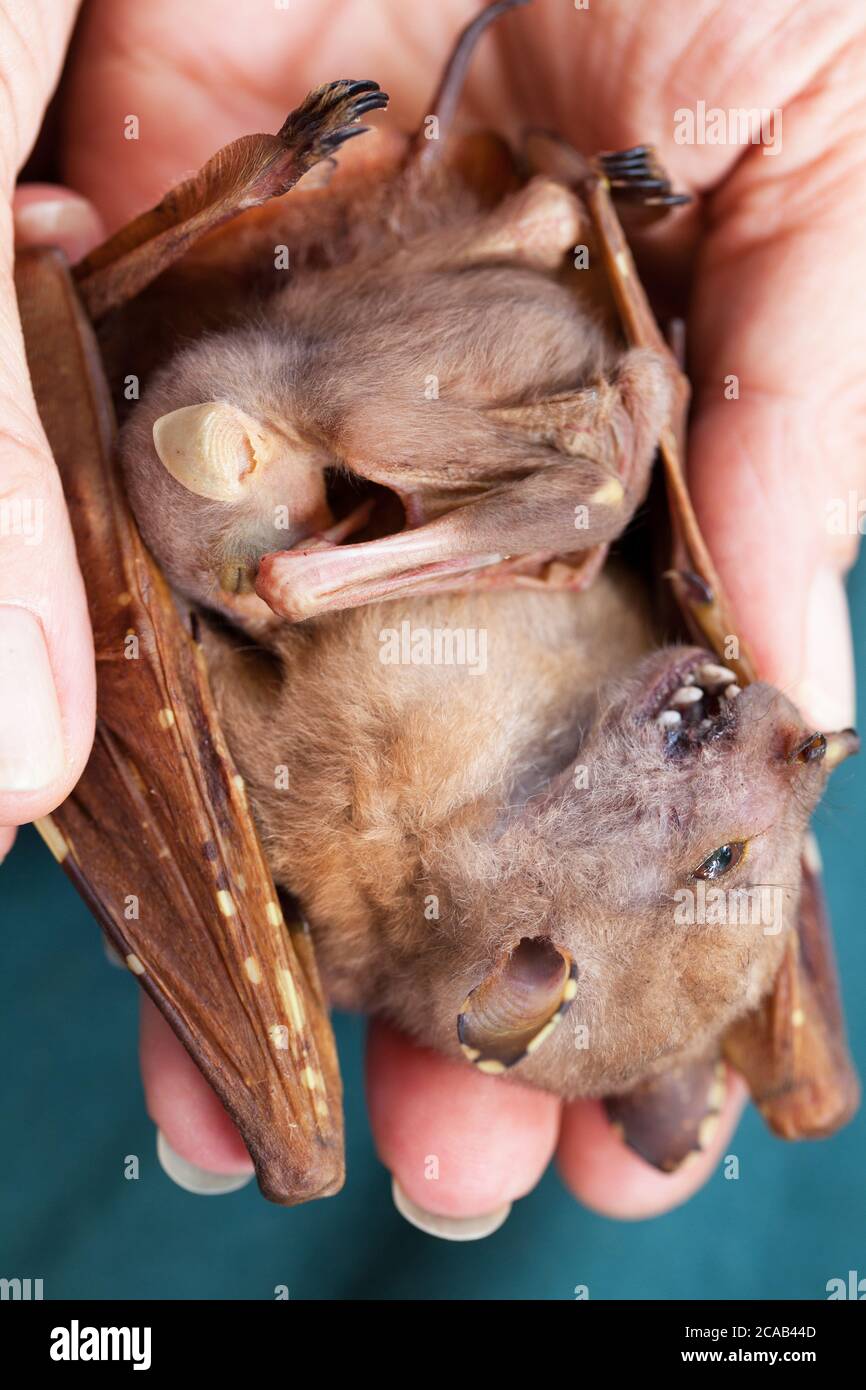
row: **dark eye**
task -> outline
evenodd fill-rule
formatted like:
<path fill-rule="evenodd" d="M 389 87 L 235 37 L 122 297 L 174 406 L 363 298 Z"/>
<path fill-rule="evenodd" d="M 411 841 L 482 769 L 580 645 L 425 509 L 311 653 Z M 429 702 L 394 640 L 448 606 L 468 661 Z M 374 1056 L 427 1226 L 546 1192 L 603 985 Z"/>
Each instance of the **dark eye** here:
<path fill-rule="evenodd" d="M 693 873 L 692 877 L 701 879 L 710 880 L 722 877 L 741 860 L 746 847 L 744 842 L 729 842 L 714 850 L 698 867 Z"/>

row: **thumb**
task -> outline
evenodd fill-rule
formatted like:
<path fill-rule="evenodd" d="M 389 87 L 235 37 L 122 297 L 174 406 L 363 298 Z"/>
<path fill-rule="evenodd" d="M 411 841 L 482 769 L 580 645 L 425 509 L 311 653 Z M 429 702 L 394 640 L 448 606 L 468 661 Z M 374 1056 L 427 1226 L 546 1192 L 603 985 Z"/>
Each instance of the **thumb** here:
<path fill-rule="evenodd" d="M 94 658 L 86 600 L 59 478 L 36 409 L 28 374 L 12 276 L 12 216 L 7 212 L 0 233 L 0 827 L 20 824 L 50 812 L 68 793 L 81 773 L 92 742 L 95 706 Z M 17 244 L 58 244 L 74 259 L 100 238 L 98 216 L 85 201 L 59 188 L 31 187 L 17 194 L 14 215 Z"/>

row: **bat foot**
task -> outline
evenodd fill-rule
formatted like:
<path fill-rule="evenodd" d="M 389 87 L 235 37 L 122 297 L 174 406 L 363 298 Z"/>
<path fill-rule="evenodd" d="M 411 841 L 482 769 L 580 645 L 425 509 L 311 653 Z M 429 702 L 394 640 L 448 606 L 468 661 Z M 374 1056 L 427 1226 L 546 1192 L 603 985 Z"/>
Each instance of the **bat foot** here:
<path fill-rule="evenodd" d="M 388 105 L 389 98 L 374 81 L 342 79 L 314 89 L 300 106 L 290 114 L 278 134 L 283 143 L 294 151 L 299 160 L 311 164 L 330 156 L 348 140 L 367 131 L 369 127 L 358 125 L 361 117 L 371 111 L 383 109 Z"/>
<path fill-rule="evenodd" d="M 598 162 L 610 185 L 612 195 L 616 201 L 658 210 L 662 214 L 673 207 L 685 205 L 692 201 L 691 195 L 674 193 L 671 183 L 652 146 L 638 145 L 623 151 L 601 153 Z"/>

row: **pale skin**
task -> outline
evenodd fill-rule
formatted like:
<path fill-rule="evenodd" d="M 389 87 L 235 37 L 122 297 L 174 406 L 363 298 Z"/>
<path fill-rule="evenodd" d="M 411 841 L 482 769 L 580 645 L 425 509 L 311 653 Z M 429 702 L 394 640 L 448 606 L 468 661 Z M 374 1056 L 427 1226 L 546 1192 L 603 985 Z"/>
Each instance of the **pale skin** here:
<path fill-rule="evenodd" d="M 866 21 L 857 0 L 752 4 L 706 0 L 593 0 L 587 12 L 553 0 L 539 0 L 489 32 L 473 66 L 464 111 L 482 126 L 500 127 L 505 113 L 564 132 L 585 152 L 654 142 L 676 187 L 698 194 L 699 209 L 652 233 L 644 254 L 687 311 L 694 399 L 689 475 L 703 528 L 763 675 L 791 693 L 817 728 L 840 728 L 854 721 L 851 646 L 842 576 L 855 557 L 857 535 L 832 535 L 824 524 L 828 500 L 866 487 L 863 463 L 865 324 L 859 305 L 866 187 Z M 337 76 L 374 77 L 393 97 L 387 120 L 411 129 L 419 120 L 452 37 L 479 6 L 472 0 L 410 6 L 397 0 L 294 0 L 284 10 L 264 2 L 240 25 L 234 1 L 93 0 L 71 63 L 61 122 L 62 162 L 69 190 L 31 189 L 15 201 L 19 242 L 58 240 L 73 258 L 143 208 L 226 141 L 253 130 L 274 130 L 308 87 Z M 554 1154 L 566 1186 L 586 1205 L 621 1219 L 654 1215 L 683 1201 L 706 1180 L 727 1148 L 742 1102 L 742 1086 L 732 1078 L 725 1116 L 712 1150 L 677 1176 L 659 1175 L 620 1145 L 595 1102 L 569 1105 L 416 1049 L 381 1025 L 373 1026 L 368 1055 L 368 1088 L 373 1130 L 381 1158 L 415 1203 L 455 1218 L 487 1212 L 530 1191 Z M 4 496 L 43 496 L 51 546 L 27 546 L 8 536 L 0 548 L 0 599 L 39 618 L 62 719 L 63 756 L 34 790 L 0 792 L 0 825 L 15 827 L 51 810 L 74 783 L 89 751 L 93 716 L 92 651 L 84 601 L 52 462 L 33 405 L 17 331 L 10 281 L 12 218 L 0 223 L 0 443 Z M 4 78 L 0 169 L 8 199 L 64 59 L 75 3 L 0 3 L 0 77 Z M 149 1111 L 176 1151 L 203 1168 L 230 1173 L 250 1166 L 240 1137 L 162 1019 L 148 1006 L 142 1025 L 142 1064 Z M 674 112 L 701 100 L 713 107 L 784 107 L 782 151 L 675 143 Z M 132 112 L 140 119 L 140 140 L 122 140 L 124 118 Z M 424 1158 L 439 1156 L 439 1181 L 425 1180 Z M 739 379 L 739 400 L 725 399 L 725 377 Z M 0 855 L 12 845 L 12 829 L 0 831 Z"/>

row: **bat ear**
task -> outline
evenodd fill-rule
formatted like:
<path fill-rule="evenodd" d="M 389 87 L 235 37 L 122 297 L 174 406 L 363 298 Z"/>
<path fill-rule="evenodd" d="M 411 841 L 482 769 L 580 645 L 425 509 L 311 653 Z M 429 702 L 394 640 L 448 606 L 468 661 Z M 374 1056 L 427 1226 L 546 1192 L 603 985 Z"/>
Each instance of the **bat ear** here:
<path fill-rule="evenodd" d="M 167 470 L 182 486 L 199 496 L 220 501 L 232 501 L 241 497 L 257 469 L 274 459 L 280 450 L 279 437 L 245 412 L 227 402 L 213 401 L 180 408 L 157 419 L 153 426 L 153 439 L 157 454 Z"/>
<path fill-rule="evenodd" d="M 458 1018 L 457 1029 L 463 1053 L 479 1070 L 493 1074 L 500 1074 L 538 1048 L 554 1029 L 577 993 L 577 969 L 569 954 L 543 938 L 524 938 L 466 998 Z"/>

